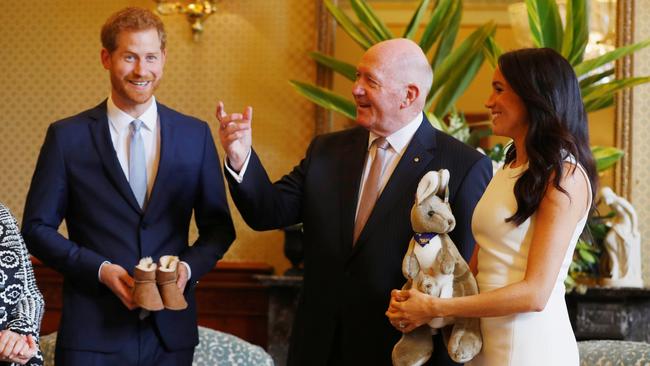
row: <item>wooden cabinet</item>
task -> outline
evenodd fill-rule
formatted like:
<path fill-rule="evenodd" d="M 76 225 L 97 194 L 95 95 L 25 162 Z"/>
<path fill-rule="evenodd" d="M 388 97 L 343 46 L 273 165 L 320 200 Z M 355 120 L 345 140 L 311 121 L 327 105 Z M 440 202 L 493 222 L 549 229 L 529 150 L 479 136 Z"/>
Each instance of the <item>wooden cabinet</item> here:
<path fill-rule="evenodd" d="M 273 273 L 273 268 L 267 264 L 254 262 L 222 262 L 217 263 L 214 269 L 200 280 L 195 293 L 197 303 L 198 319 L 199 325 L 215 329 L 235 335 L 243 339 L 266 348 L 268 341 L 268 316 L 269 292 L 267 287 L 254 278 L 255 275 L 267 275 Z M 46 334 L 56 331 L 60 320 L 62 307 L 62 275 L 33 258 L 34 270 L 38 286 L 44 296 L 46 309 L 40 332 Z"/>

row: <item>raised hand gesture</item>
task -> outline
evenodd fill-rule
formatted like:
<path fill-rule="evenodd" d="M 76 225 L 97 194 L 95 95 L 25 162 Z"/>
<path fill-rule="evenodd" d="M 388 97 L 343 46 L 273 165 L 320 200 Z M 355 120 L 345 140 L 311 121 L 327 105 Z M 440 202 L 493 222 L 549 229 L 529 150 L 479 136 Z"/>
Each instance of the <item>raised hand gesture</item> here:
<path fill-rule="evenodd" d="M 221 143 L 226 153 L 230 167 L 235 171 L 239 172 L 244 164 L 247 157 L 251 149 L 252 141 L 251 124 L 253 112 L 252 107 L 248 106 L 243 113 L 239 113 L 227 114 L 224 109 L 224 105 L 222 101 L 218 101 L 216 116 L 219 122 L 219 135 Z"/>

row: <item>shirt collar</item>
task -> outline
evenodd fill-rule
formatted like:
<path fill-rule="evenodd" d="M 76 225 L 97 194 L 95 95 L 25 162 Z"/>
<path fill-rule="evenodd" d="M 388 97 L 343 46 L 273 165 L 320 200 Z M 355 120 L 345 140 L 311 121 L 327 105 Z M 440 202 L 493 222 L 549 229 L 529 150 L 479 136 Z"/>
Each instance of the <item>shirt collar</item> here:
<path fill-rule="evenodd" d="M 423 114 L 419 113 L 416 117 L 403 127 L 392 134 L 386 137 L 392 149 L 401 156 L 406 149 L 412 138 L 418 129 L 423 120 Z M 379 138 L 380 136 L 372 132 L 369 133 L 368 150 L 370 148 L 375 139 Z"/>
<path fill-rule="evenodd" d="M 129 125 L 135 118 L 117 107 L 113 101 L 111 96 L 109 96 L 107 102 L 107 113 L 109 122 L 116 131 L 120 131 L 125 128 L 128 128 Z M 150 131 L 154 131 L 156 124 L 158 115 L 157 110 L 157 105 L 155 96 L 152 96 L 152 102 L 145 112 L 136 119 L 142 121 L 145 128 Z"/>

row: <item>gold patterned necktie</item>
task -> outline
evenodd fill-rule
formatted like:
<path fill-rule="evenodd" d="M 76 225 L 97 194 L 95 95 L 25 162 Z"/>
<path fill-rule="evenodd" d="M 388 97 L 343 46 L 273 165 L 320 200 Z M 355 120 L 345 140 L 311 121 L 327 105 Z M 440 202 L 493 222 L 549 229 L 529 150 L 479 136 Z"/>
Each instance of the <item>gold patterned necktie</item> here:
<path fill-rule="evenodd" d="M 375 158 L 372 163 L 360 197 L 359 206 L 354 228 L 353 244 L 355 244 L 371 213 L 379 195 L 381 184 L 382 173 L 390 144 L 384 137 L 380 137 L 372 141 L 376 148 Z"/>

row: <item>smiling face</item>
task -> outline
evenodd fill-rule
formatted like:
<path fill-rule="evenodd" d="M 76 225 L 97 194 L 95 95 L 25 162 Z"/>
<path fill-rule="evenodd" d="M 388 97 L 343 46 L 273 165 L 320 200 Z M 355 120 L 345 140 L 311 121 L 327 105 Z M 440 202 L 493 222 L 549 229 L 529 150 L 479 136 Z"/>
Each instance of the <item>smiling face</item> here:
<path fill-rule="evenodd" d="M 526 106 L 520 97 L 511 87 L 498 68 L 495 70 L 492 82 L 492 92 L 485 105 L 491 112 L 493 127 L 493 131 L 496 135 L 509 137 L 516 140 L 525 138 L 528 127 L 528 118 Z"/>
<path fill-rule="evenodd" d="M 130 31 L 126 30 L 119 33 L 116 40 L 116 48 L 112 53 L 104 48 L 101 53 L 102 63 L 105 69 L 109 71 L 112 88 L 112 98 L 117 107 L 134 117 L 141 115 L 149 105 L 152 96 L 162 78 L 166 55 L 165 49 L 161 49 L 161 42 L 157 30 L 152 28 L 147 30 L 137 31 Z"/>
<path fill-rule="evenodd" d="M 406 86 L 400 82 L 390 62 L 382 60 L 381 53 L 369 51 L 362 58 L 357 67 L 357 77 L 352 92 L 356 105 L 356 122 L 367 129 L 383 136 L 388 135 L 401 127 L 400 115 L 401 103 L 406 94 Z"/>

